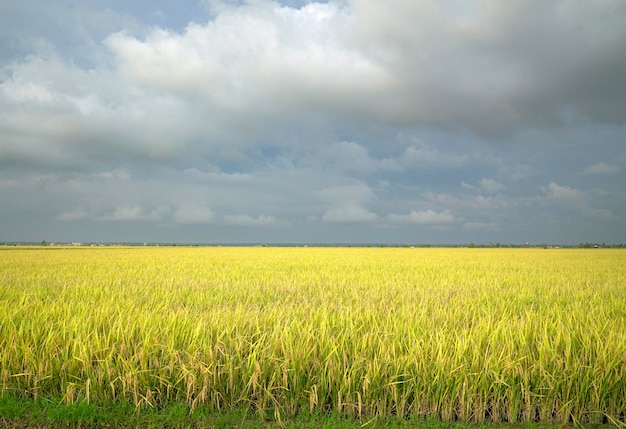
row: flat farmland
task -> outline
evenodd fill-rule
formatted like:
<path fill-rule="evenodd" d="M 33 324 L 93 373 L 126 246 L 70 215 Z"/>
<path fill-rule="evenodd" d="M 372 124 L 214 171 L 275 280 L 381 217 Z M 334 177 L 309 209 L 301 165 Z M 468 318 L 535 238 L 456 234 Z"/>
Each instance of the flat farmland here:
<path fill-rule="evenodd" d="M 280 420 L 307 414 L 337 413 L 350 418 L 435 418 L 443 421 L 566 422 L 576 425 L 624 422 L 626 411 L 626 251 L 607 249 L 493 249 L 158 247 L 5 248 L 0 249 L 0 394 L 28 401 L 42 399 L 67 404 L 130 404 L 139 411 L 179 403 L 216 412 L 244 409 Z"/>

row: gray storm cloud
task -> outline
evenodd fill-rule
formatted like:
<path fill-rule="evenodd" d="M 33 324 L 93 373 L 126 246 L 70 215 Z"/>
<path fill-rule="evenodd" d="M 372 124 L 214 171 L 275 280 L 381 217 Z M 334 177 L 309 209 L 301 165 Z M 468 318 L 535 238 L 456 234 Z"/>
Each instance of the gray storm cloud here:
<path fill-rule="evenodd" d="M 496 232 L 504 240 L 527 240 L 529 230 L 539 239 L 572 240 L 571 231 L 581 231 L 580 241 L 611 237 L 624 226 L 625 198 L 621 189 L 626 163 L 623 141 L 626 131 L 626 57 L 622 53 L 626 40 L 626 5 L 618 0 L 600 2 L 496 0 L 457 1 L 359 0 L 321 2 L 258 1 L 183 2 L 175 8 L 160 0 L 148 6 L 133 2 L 103 6 L 98 2 L 25 5 L 11 0 L 0 6 L 0 195 L 9 204 L 0 209 L 4 239 L 37 236 L 56 229 L 63 235 L 80 226 L 80 234 L 101 237 L 133 233 L 186 240 L 208 237 L 245 241 L 242 235 L 283 240 L 423 240 L 447 242 L 474 241 Z M 227 228 L 227 233 L 201 234 L 202 228 Z M 564 213 L 569 219 L 567 229 L 555 228 Z"/>

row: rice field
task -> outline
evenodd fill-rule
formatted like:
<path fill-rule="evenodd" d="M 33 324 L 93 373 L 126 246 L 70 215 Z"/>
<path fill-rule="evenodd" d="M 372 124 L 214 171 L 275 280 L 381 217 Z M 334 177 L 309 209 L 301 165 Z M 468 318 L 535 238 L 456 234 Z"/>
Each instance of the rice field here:
<path fill-rule="evenodd" d="M 251 409 L 263 417 L 289 418 L 305 413 L 321 414 L 332 412 L 355 418 L 390 416 L 463 421 L 609 423 L 624 422 L 626 411 L 626 250 L 588 249 L 246 248 L 106 247 L 102 248 L 0 248 L 0 394 L 29 399 L 45 398 L 69 403 L 132 403 L 138 410 L 182 403 L 218 412 L 242 408 Z"/>

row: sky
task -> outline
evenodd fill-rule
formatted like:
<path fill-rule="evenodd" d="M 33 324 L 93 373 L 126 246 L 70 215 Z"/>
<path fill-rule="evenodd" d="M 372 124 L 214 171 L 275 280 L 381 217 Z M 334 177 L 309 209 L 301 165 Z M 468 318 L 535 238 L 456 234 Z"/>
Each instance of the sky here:
<path fill-rule="evenodd" d="M 303 0 L 55 0 L 3 0 L 0 4 L 0 241 L 234 243 L 462 244 L 467 243 L 537 244 L 626 243 L 626 3 L 622 0 L 331 0 L 325 3 Z"/>

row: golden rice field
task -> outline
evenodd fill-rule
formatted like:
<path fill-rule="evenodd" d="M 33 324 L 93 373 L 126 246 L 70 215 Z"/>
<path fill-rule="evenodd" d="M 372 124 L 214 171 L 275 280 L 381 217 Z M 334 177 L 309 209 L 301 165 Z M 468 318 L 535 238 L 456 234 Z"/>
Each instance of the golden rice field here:
<path fill-rule="evenodd" d="M 624 421 L 626 410 L 626 251 L 602 249 L 435 249 L 381 248 L 104 248 L 0 248 L 0 393 L 25 398 L 46 398 L 67 402 L 111 403 L 130 402 L 140 409 L 180 402 L 218 412 L 245 407 L 264 415 L 288 418 L 303 413 L 335 412 L 361 418 L 389 415 L 475 421 L 552 421 L 579 424 Z"/>

